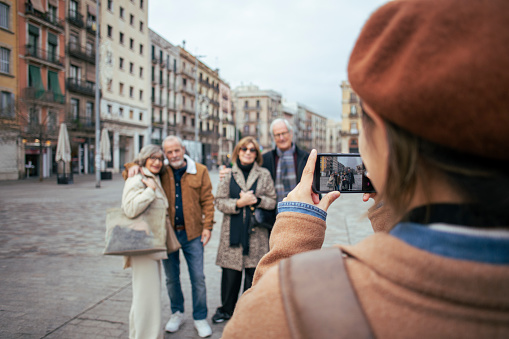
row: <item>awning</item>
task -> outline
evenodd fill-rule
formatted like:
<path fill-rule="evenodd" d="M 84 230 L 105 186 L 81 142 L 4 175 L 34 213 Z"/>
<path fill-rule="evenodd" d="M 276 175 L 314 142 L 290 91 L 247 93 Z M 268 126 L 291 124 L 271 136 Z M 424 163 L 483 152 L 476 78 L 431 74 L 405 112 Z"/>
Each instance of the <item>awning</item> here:
<path fill-rule="evenodd" d="M 39 98 L 44 94 L 45 90 L 44 85 L 43 86 L 40 70 L 40 68 L 32 65 L 29 65 L 29 75 L 31 82 L 31 87 L 35 89 L 35 98 Z"/>
<path fill-rule="evenodd" d="M 49 4 L 53 6 L 58 8 L 58 0 L 49 0 L 49 2 L 48 0 Z"/>
<path fill-rule="evenodd" d="M 41 0 L 31 0 L 32 5 L 34 9 L 42 13 L 45 13 L 46 11 L 43 6 Z"/>
<path fill-rule="evenodd" d="M 96 6 L 88 5 L 87 6 L 87 12 L 92 15 L 95 16 L 96 16 Z"/>
<path fill-rule="evenodd" d="M 48 88 L 52 93 L 53 91 L 55 101 L 60 103 L 64 103 L 65 98 L 64 97 L 61 90 L 58 77 L 58 73 L 52 71 L 48 71 Z"/>

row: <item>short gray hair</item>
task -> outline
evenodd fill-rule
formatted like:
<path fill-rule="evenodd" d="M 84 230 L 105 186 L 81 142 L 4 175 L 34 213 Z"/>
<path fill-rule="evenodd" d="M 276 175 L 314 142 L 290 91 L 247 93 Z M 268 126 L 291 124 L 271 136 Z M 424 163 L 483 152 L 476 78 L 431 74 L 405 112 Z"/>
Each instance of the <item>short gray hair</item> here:
<path fill-rule="evenodd" d="M 173 135 L 169 135 L 163 140 L 162 144 L 163 150 L 164 148 L 164 143 L 168 141 L 173 140 L 177 141 L 181 146 L 181 147 L 185 147 L 181 138 L 177 136 Z"/>
<path fill-rule="evenodd" d="M 135 163 L 140 166 L 145 166 L 146 162 L 148 158 L 154 155 L 161 156 L 164 160 L 164 153 L 161 147 L 157 145 L 151 144 L 150 145 L 144 146 L 140 151 L 137 157 L 135 158 L 134 163 Z"/>
<path fill-rule="evenodd" d="M 279 123 L 282 122 L 286 125 L 288 132 L 290 132 L 293 136 L 293 128 L 292 126 L 287 119 L 282 118 L 278 118 L 274 120 L 273 120 L 270 126 L 270 132 L 273 138 L 274 138 L 274 134 L 273 129 L 274 125 Z"/>

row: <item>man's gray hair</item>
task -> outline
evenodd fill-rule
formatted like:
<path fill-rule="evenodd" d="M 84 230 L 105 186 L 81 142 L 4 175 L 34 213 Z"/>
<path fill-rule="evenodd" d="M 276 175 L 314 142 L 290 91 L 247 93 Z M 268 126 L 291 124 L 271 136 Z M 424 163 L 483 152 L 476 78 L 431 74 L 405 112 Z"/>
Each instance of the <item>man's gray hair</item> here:
<path fill-rule="evenodd" d="M 163 140 L 162 144 L 163 150 L 164 148 L 164 143 L 168 141 L 176 141 L 182 146 L 180 147 L 185 147 L 181 138 L 177 136 L 173 135 L 169 135 Z"/>
<path fill-rule="evenodd" d="M 286 125 L 288 132 L 290 132 L 293 136 L 293 128 L 291 124 L 289 123 L 287 119 L 282 118 L 278 118 L 274 120 L 273 120 L 270 126 L 270 132 L 273 138 L 274 138 L 273 126 L 274 128 L 275 124 L 277 124 L 281 122 L 282 122 Z"/>
<path fill-rule="evenodd" d="M 148 158 L 154 155 L 159 156 L 164 159 L 164 153 L 160 146 L 159 145 L 149 144 L 151 145 L 144 146 L 140 151 L 137 157 L 135 158 L 134 163 L 135 163 L 140 166 L 145 166 L 146 162 Z"/>

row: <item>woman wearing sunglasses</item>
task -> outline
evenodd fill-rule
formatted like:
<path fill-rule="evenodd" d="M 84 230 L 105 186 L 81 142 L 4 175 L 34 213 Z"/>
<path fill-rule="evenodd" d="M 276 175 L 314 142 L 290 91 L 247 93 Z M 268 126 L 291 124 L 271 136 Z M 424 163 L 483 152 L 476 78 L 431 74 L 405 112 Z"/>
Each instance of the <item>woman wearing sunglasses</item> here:
<path fill-rule="evenodd" d="M 276 202 L 276 194 L 273 182 L 269 171 L 261 167 L 263 159 L 257 141 L 252 137 L 245 137 L 239 141 L 232 154 L 233 165 L 232 170 L 219 184 L 215 200 L 217 209 L 224 213 L 216 264 L 222 267 L 221 296 L 222 306 L 218 308 L 212 320 L 215 324 L 229 319 L 233 313 L 239 294 L 243 270 L 245 275 L 244 284 L 244 292 L 251 287 L 254 271 L 260 259 L 269 250 L 268 237 L 268 229 L 260 227 L 255 227 L 250 222 L 251 214 L 255 208 L 270 210 L 274 209 Z"/>

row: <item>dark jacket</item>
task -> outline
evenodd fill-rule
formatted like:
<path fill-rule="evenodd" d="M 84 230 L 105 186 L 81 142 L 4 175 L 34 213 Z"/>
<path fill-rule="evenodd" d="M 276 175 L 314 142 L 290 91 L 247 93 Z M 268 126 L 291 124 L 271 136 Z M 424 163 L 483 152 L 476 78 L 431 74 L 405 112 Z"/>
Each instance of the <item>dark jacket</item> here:
<path fill-rule="evenodd" d="M 276 179 L 276 161 L 277 153 L 275 149 L 264 154 L 263 155 L 263 162 L 262 167 L 268 169 L 270 173 L 274 183 Z M 302 173 L 307 161 L 309 154 L 295 146 L 296 156 L 296 167 L 297 183 L 299 183 L 301 179 Z"/>

